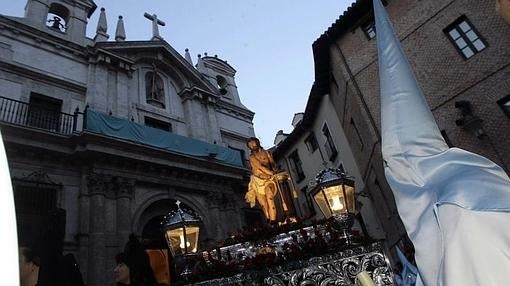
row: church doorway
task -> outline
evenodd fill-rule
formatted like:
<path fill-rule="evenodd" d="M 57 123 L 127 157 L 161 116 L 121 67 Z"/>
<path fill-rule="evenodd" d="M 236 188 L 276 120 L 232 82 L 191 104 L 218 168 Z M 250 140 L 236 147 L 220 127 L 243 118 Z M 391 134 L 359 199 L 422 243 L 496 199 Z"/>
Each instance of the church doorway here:
<path fill-rule="evenodd" d="M 176 277 L 173 258 L 169 249 L 164 235 L 161 229 L 161 223 L 165 215 L 172 211 L 177 210 L 176 200 L 172 199 L 163 199 L 153 203 L 143 211 L 139 221 L 141 228 L 141 240 L 146 252 L 149 256 L 150 262 L 158 283 L 169 285 Z M 181 203 L 180 208 L 187 209 L 193 210 L 188 205 Z"/>
<path fill-rule="evenodd" d="M 144 227 L 142 233 L 142 243 L 149 257 L 151 266 L 155 275 L 157 282 L 162 284 L 169 285 L 172 275 L 171 276 L 172 262 L 171 257 L 163 234 L 160 229 L 160 224 L 164 217 L 164 215 L 158 215 L 149 220 Z"/>

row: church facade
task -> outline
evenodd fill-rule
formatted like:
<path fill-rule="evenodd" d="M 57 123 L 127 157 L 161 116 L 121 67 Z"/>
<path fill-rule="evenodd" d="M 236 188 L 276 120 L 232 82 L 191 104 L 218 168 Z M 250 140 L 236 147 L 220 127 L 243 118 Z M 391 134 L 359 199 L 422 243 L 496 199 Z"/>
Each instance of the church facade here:
<path fill-rule="evenodd" d="M 159 228 L 162 217 L 175 207 L 176 200 L 198 213 L 203 221 L 200 234 L 202 245 L 210 244 L 245 224 L 250 215 L 243 199 L 249 172 L 246 162 L 246 139 L 253 136 L 253 113 L 241 103 L 234 78 L 237 71 L 224 60 L 204 55 L 194 65 L 187 50 L 183 57 L 159 36 L 158 27 L 163 22 L 154 15 L 145 14 L 153 23 L 152 40 L 127 42 L 121 16 L 118 21 L 114 40 L 108 40 L 105 9 L 98 10 L 94 2 L 89 0 L 27 0 L 24 17 L 0 16 L 0 126 L 5 144 L 15 195 L 20 243 L 32 243 L 46 231 L 46 236 L 61 237 L 61 251 L 75 255 L 86 285 L 114 285 L 113 271 L 116 253 L 122 251 L 130 233 L 139 236 L 146 247 L 158 250 L 165 248 Z M 87 38 L 85 32 L 88 19 L 95 12 L 101 13 L 94 39 Z M 47 229 L 54 230 L 49 236 Z"/>

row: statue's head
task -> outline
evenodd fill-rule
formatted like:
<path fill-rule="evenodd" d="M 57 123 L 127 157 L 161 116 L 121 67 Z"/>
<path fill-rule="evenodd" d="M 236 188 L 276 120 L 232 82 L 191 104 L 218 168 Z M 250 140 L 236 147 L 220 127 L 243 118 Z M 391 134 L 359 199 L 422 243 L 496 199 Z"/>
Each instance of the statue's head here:
<path fill-rule="evenodd" d="M 256 150 L 260 148 L 260 142 L 258 138 L 254 137 L 250 137 L 247 141 L 246 143 L 248 148 L 253 151 L 254 150 Z"/>
<path fill-rule="evenodd" d="M 496 10 L 501 17 L 509 24 L 510 24 L 510 0 L 496 0 Z"/>

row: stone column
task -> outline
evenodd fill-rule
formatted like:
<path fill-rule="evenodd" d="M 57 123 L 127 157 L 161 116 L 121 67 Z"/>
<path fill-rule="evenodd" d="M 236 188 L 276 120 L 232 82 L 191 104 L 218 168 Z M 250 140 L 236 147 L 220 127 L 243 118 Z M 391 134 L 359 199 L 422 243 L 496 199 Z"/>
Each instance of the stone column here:
<path fill-rule="evenodd" d="M 185 119 L 187 123 L 188 131 L 188 136 L 204 141 L 208 141 L 206 134 L 206 130 L 207 126 L 205 126 L 206 122 L 209 118 L 204 118 L 206 115 L 205 109 L 207 109 L 201 101 L 204 95 L 194 90 L 193 93 L 188 93 L 184 95 L 183 102 L 183 108 Z"/>
<path fill-rule="evenodd" d="M 235 196 L 231 194 L 227 193 L 223 193 L 220 198 L 220 214 L 222 221 L 226 222 L 223 227 L 223 236 L 227 235 L 228 233 L 232 233 L 236 231 L 240 228 L 240 215 L 236 210 L 237 204 Z"/>
<path fill-rule="evenodd" d="M 215 227 L 211 226 L 210 232 L 211 238 L 216 239 L 214 240 L 223 239 L 222 237 L 221 237 L 223 233 L 222 224 L 224 223 L 220 215 L 219 207 L 220 207 L 219 203 L 219 199 L 221 195 L 213 192 L 210 192 L 207 196 L 208 207 L 210 216 L 210 221 L 214 222 L 214 221 L 218 222 L 213 226 Z"/>
<path fill-rule="evenodd" d="M 207 118 L 208 130 L 208 137 L 210 140 L 210 142 L 217 142 L 218 144 L 221 142 L 221 138 L 220 129 L 218 125 L 218 123 L 216 111 L 214 106 L 210 104 L 208 104 L 207 106 L 206 104 L 206 108 L 208 119 Z"/>
<path fill-rule="evenodd" d="M 234 230 L 238 230 L 239 229 L 243 226 L 244 218 L 243 219 L 244 213 L 241 211 L 243 204 L 247 204 L 242 200 L 238 198 L 240 197 L 233 194 L 231 196 L 230 215 L 234 220 L 233 222 L 235 226 Z"/>
<path fill-rule="evenodd" d="M 115 276 L 113 271 L 116 265 L 116 255 L 118 252 L 117 229 L 117 215 L 116 194 L 119 187 L 119 182 L 118 178 L 113 178 L 109 181 L 105 199 L 104 213 L 105 223 L 105 237 L 104 235 L 106 249 L 105 254 L 105 265 L 104 274 L 106 283 L 113 283 L 115 280 Z"/>
<path fill-rule="evenodd" d="M 117 230 L 117 239 L 119 251 L 123 251 L 123 249 L 127 241 L 128 241 L 129 235 L 132 232 L 131 227 L 131 201 L 134 193 L 135 185 L 135 180 L 127 179 L 121 179 L 119 182 L 119 186 L 117 190 Z"/>
<path fill-rule="evenodd" d="M 89 215 L 89 225 L 88 244 L 89 248 L 88 255 L 88 281 L 87 285 L 92 286 L 99 286 L 106 285 L 105 277 L 106 265 L 105 217 L 105 198 L 108 187 L 109 178 L 101 174 L 89 174 L 87 180 L 87 185 L 89 193 L 89 202 L 90 206 Z"/>
<path fill-rule="evenodd" d="M 117 91 L 116 89 L 117 95 L 117 107 L 116 111 L 117 111 L 116 115 L 121 118 L 126 118 L 130 120 L 129 116 L 130 110 L 128 95 L 129 91 L 128 90 L 128 77 L 125 73 L 121 72 L 117 72 Z"/>
<path fill-rule="evenodd" d="M 85 166 L 82 169 L 81 183 L 81 187 L 79 197 L 79 221 L 80 227 L 78 236 L 79 252 L 79 264 L 81 272 L 83 276 L 84 281 L 87 281 L 88 273 L 88 253 L 89 249 L 88 244 L 89 222 L 89 218 L 90 204 L 88 190 L 87 186 L 88 182 L 88 177 L 86 174 L 87 172 Z"/>
<path fill-rule="evenodd" d="M 101 62 L 105 60 L 104 56 L 100 55 L 97 59 L 90 60 L 93 62 L 89 64 L 88 81 L 88 86 L 91 86 L 91 88 L 87 89 L 87 101 L 91 108 L 99 112 L 108 113 L 108 106 L 107 102 L 108 94 L 108 72 L 106 67 Z"/>

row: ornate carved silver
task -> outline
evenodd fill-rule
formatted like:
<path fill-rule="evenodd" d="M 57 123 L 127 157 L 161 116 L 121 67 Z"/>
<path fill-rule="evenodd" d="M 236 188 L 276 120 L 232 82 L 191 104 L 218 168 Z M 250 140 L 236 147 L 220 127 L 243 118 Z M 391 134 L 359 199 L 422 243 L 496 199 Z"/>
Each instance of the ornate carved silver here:
<path fill-rule="evenodd" d="M 356 275 L 362 271 L 366 271 L 371 275 L 372 279 L 378 283 L 377 285 L 393 285 L 392 272 L 388 261 L 385 256 L 379 243 L 375 243 L 366 247 L 360 247 L 330 255 L 310 259 L 311 264 L 300 269 L 283 272 L 275 272 L 264 280 L 264 285 L 335 285 L 342 286 L 357 285 Z M 350 254 L 353 256 L 344 257 Z"/>
<path fill-rule="evenodd" d="M 375 242 L 375 243 L 364 245 L 318 257 L 314 257 L 307 260 L 297 262 L 292 269 L 285 268 L 285 266 L 280 266 L 267 269 L 269 274 L 263 280 L 263 285 L 280 286 L 287 285 L 296 286 L 307 285 L 315 285 L 319 286 L 327 285 L 346 286 L 359 285 L 356 279 L 357 274 L 363 271 L 367 271 L 378 286 L 393 285 L 393 275 L 390 264 L 383 251 L 383 246 L 382 242 Z M 260 278 L 254 274 L 249 272 L 244 272 L 234 276 L 204 281 L 192 285 L 259 285 Z"/>
<path fill-rule="evenodd" d="M 335 168 L 326 168 L 321 171 L 316 175 L 315 179 L 315 183 L 318 184 L 322 184 L 331 181 L 340 180 L 338 179 L 344 178 L 353 179 L 353 177 L 347 176 L 342 170 Z"/>

